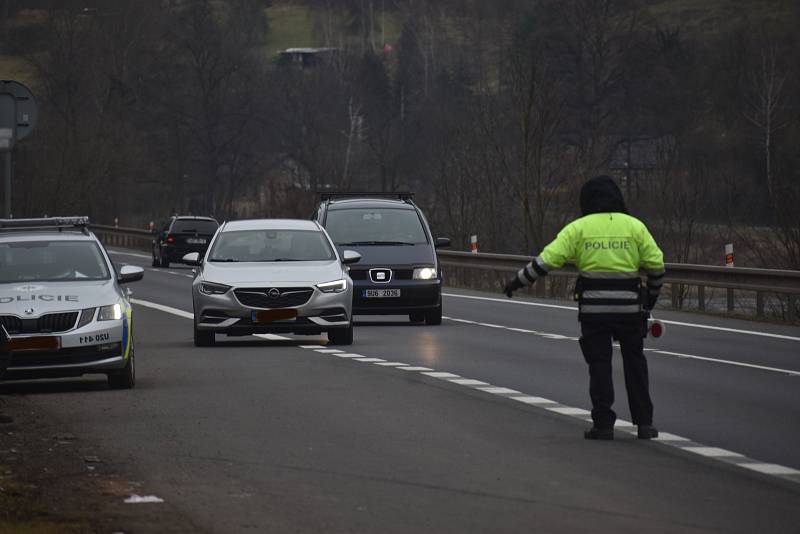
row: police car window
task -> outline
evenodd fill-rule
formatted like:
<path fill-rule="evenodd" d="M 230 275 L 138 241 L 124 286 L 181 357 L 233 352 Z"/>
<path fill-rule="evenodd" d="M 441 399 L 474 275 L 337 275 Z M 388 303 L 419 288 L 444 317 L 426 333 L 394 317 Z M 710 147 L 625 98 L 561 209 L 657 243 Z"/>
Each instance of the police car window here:
<path fill-rule="evenodd" d="M 183 220 L 176 220 L 171 231 L 177 233 L 189 233 L 212 234 L 217 230 L 218 225 L 215 221 L 185 219 Z"/>
<path fill-rule="evenodd" d="M 335 258 L 332 250 L 323 233 L 318 231 L 292 230 L 248 230 L 224 232 L 217 237 L 209 257 L 210 262 L 261 262 L 284 261 L 314 261 L 331 260 Z"/>
<path fill-rule="evenodd" d="M 0 283 L 10 283 L 30 281 L 38 281 L 47 282 L 107 280 L 110 276 L 104 257 L 96 243 L 85 241 L 32 241 L 24 242 L 0 243 Z"/>
<path fill-rule="evenodd" d="M 329 210 L 325 224 L 325 228 L 337 245 L 359 245 L 426 244 L 428 241 L 419 216 L 415 210 L 405 209 L 385 209 L 345 209 Z"/>

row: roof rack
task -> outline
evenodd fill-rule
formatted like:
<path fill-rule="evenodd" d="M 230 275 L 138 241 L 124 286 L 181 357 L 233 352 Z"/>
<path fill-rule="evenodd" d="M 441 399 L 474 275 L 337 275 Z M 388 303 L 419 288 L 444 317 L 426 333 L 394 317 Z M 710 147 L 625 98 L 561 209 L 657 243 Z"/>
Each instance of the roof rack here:
<path fill-rule="evenodd" d="M 323 201 L 329 201 L 338 198 L 356 198 L 360 197 L 375 198 L 395 198 L 404 201 L 413 201 L 414 193 L 410 192 L 317 192 L 322 202 Z"/>
<path fill-rule="evenodd" d="M 61 232 L 64 229 L 76 229 L 88 233 L 89 218 L 86 216 L 74 216 L 70 217 L 57 217 L 39 218 L 17 219 L 0 219 L 0 232 L 13 231 L 42 230 L 51 230 L 56 229 Z"/>

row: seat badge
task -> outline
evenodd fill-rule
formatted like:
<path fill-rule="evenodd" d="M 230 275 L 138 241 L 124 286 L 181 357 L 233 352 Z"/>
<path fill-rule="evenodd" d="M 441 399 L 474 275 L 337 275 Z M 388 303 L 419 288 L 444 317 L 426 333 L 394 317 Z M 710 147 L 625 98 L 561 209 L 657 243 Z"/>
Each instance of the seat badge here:
<path fill-rule="evenodd" d="M 268 290 L 267 294 L 271 299 L 275 299 L 279 298 L 281 294 L 279 289 L 276 288 L 272 288 Z"/>

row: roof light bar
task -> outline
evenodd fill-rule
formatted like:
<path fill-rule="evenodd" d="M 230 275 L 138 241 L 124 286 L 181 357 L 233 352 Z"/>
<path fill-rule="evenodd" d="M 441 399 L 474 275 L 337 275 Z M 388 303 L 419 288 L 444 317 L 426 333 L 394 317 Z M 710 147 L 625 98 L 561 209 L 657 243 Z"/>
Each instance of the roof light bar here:
<path fill-rule="evenodd" d="M 89 224 L 89 218 L 86 216 L 72 216 L 70 217 L 29 218 L 27 219 L 0 219 L 0 231 L 21 230 L 74 228 L 84 230 Z"/>

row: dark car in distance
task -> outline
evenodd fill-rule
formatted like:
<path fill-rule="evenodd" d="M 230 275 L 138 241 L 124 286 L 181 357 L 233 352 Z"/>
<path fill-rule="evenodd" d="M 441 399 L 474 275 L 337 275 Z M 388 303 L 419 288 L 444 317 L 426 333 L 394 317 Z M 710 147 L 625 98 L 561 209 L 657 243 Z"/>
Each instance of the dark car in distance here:
<path fill-rule="evenodd" d="M 213 217 L 193 216 L 176 216 L 169 217 L 154 232 L 154 238 L 152 242 L 152 266 L 168 268 L 171 262 L 181 262 L 184 255 L 197 251 L 201 257 L 205 254 L 209 244 L 219 225 Z"/>
<path fill-rule="evenodd" d="M 435 248 L 450 246 L 450 239 L 441 237 L 434 238 L 427 221 L 422 212 L 414 202 L 412 193 L 323 193 L 316 211 L 312 217 L 324 227 L 341 253 L 346 249 L 358 252 L 362 259 L 358 264 L 350 267 L 349 273 L 354 285 L 352 314 L 357 315 L 408 315 L 412 322 L 424 322 L 429 325 L 441 324 L 442 317 L 442 302 L 441 297 L 442 275 Z"/>

